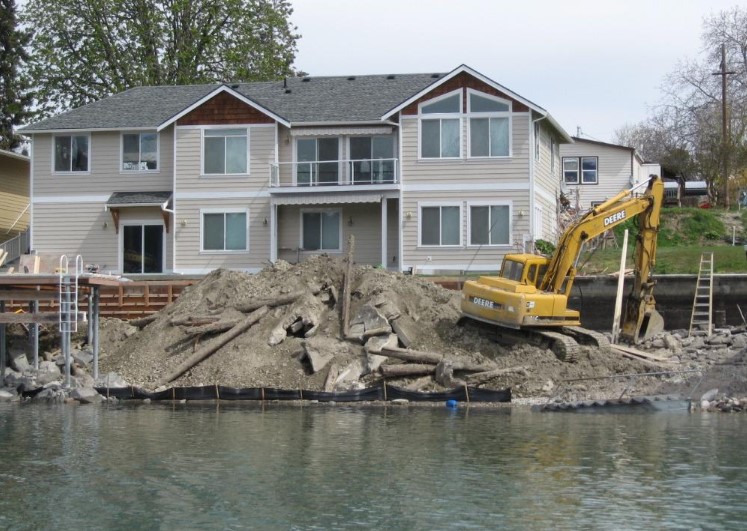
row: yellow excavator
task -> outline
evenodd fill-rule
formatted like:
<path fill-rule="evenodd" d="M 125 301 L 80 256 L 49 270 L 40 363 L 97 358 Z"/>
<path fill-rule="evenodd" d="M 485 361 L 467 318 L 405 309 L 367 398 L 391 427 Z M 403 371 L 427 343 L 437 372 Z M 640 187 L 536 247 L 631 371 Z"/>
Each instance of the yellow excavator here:
<path fill-rule="evenodd" d="M 480 276 L 477 281 L 466 281 L 462 290 L 461 310 L 464 317 L 495 325 L 499 341 L 508 343 L 525 342 L 550 347 L 561 360 L 573 361 L 579 353 L 579 343 L 608 349 L 609 341 L 601 334 L 581 327 L 580 312 L 567 307 L 576 273 L 576 265 L 584 243 L 626 221 L 637 216 L 638 226 L 634 256 L 634 283 L 626 301 L 621 324 L 621 339 L 634 344 L 664 330 L 663 317 L 655 310 L 652 271 L 655 261 L 657 236 L 664 193 L 663 182 L 659 176 L 651 176 L 648 180 L 615 196 L 589 211 L 567 228 L 561 236 L 553 255 L 549 258 L 534 254 L 510 254 L 505 256 L 498 276 Z M 636 193 L 645 186 L 643 193 Z"/>

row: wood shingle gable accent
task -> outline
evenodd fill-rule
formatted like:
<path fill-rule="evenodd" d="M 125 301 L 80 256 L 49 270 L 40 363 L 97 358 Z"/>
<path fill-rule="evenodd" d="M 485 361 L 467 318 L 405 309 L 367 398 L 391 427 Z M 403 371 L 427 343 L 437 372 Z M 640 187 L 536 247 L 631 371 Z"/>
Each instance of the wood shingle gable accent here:
<path fill-rule="evenodd" d="M 271 124 L 276 123 L 274 119 L 238 99 L 232 95 L 225 92 L 221 92 L 177 120 L 177 126 L 212 125 L 260 124 Z"/>
<path fill-rule="evenodd" d="M 508 95 L 497 90 L 480 80 L 475 78 L 467 73 L 463 72 L 435 88 L 417 100 L 405 107 L 402 111 L 402 115 L 418 115 L 418 105 L 424 102 L 458 89 L 462 89 L 463 95 L 462 101 L 463 107 L 462 112 L 467 113 L 467 103 L 466 90 L 470 88 L 483 93 L 511 101 L 512 105 L 512 112 L 518 113 L 528 112 L 529 108 L 524 104 L 520 102 Z"/>

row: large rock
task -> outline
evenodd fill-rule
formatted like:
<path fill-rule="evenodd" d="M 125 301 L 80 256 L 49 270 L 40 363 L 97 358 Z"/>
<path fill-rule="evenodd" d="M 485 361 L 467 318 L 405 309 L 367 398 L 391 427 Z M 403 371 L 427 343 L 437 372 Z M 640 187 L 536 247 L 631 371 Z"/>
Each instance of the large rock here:
<path fill-rule="evenodd" d="M 99 403 L 102 399 L 101 395 L 94 389 L 88 387 L 79 388 L 73 389 L 70 394 L 71 398 L 75 399 L 83 404 Z"/>
<path fill-rule="evenodd" d="M 350 325 L 353 326 L 359 324 L 363 324 L 365 332 L 366 331 L 385 329 L 391 330 L 389 323 L 384 315 L 379 312 L 377 308 L 369 304 L 365 304 L 360 307 L 354 318 L 350 320 Z"/>
<path fill-rule="evenodd" d="M 417 327 L 415 321 L 408 316 L 402 315 L 401 317 L 393 321 L 392 324 L 393 329 L 397 336 L 401 345 L 406 348 L 410 348 L 417 332 Z"/>
<path fill-rule="evenodd" d="M 18 349 L 13 348 L 8 351 L 11 367 L 22 374 L 32 368 L 30 364 L 27 357 L 25 351 Z"/>
<path fill-rule="evenodd" d="M 304 342 L 304 354 L 301 360 L 308 360 L 313 373 L 320 371 L 336 357 L 342 357 L 349 354 L 349 349 L 347 344 L 333 338 L 320 336 L 307 339 Z"/>
<path fill-rule="evenodd" d="M 15 395 L 12 393 L 6 390 L 0 389 L 0 402 L 8 402 L 14 399 Z"/>
<path fill-rule="evenodd" d="M 104 375 L 100 375 L 98 379 L 94 382 L 96 387 L 111 388 L 125 388 L 131 385 L 125 380 L 116 372 L 110 372 Z"/>
<path fill-rule="evenodd" d="M 42 361 L 39 365 L 39 369 L 36 375 L 36 380 L 39 385 L 45 385 L 52 382 L 61 381 L 63 376 L 60 370 L 54 362 L 48 361 Z"/>
<path fill-rule="evenodd" d="M 86 367 L 92 362 L 94 358 L 93 354 L 87 351 L 81 350 L 76 349 L 71 352 L 73 360 L 81 366 Z"/>

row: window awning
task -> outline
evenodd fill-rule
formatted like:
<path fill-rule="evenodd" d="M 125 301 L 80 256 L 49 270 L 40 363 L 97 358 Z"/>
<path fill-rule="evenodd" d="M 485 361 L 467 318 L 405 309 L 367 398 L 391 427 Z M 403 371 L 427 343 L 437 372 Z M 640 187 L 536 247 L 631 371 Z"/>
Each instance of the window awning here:
<path fill-rule="evenodd" d="M 369 126 L 365 127 L 344 127 L 322 128 L 306 128 L 290 129 L 291 136 L 331 136 L 354 135 L 384 135 L 391 134 L 393 129 L 391 126 Z"/>
<path fill-rule="evenodd" d="M 110 211 L 115 227 L 115 233 L 118 234 L 119 226 L 120 208 L 145 207 L 159 207 L 163 217 L 166 233 L 169 233 L 170 224 L 169 221 L 169 214 L 173 212 L 169 206 L 172 200 L 173 193 L 170 191 L 156 191 L 152 192 L 113 192 L 106 203 L 105 209 Z"/>
<path fill-rule="evenodd" d="M 273 204 L 278 205 L 305 205 L 359 203 L 380 203 L 382 199 L 382 194 L 364 194 L 360 193 L 356 194 L 344 193 L 345 194 L 321 193 L 315 193 L 313 194 L 296 194 L 277 197 L 273 199 Z"/>

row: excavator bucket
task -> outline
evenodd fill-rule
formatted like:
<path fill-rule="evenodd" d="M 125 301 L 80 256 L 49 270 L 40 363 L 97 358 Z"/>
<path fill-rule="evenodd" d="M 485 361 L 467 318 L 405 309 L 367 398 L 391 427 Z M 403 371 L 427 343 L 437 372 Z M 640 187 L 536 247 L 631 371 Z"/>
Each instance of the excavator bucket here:
<path fill-rule="evenodd" d="M 664 320 L 660 313 L 656 309 L 651 309 L 650 313 L 645 316 L 638 336 L 639 340 L 645 340 L 658 334 L 664 332 Z"/>

